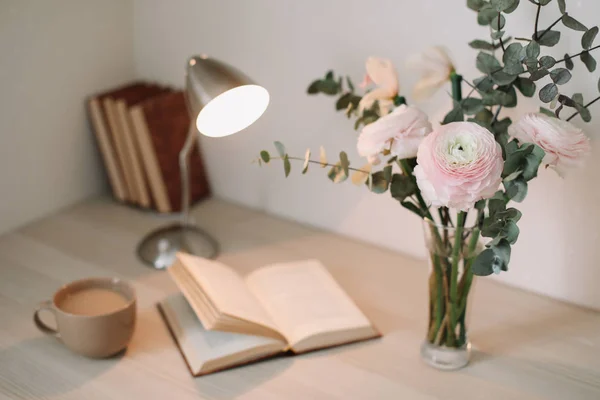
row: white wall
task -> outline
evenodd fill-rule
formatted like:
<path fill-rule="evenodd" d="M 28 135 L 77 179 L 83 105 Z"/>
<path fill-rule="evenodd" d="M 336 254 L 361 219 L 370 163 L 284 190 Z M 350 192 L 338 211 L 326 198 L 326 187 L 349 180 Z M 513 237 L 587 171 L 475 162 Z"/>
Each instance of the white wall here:
<path fill-rule="evenodd" d="M 86 96 L 132 79 L 134 75 L 132 37 L 132 2 L 128 0 L 0 0 L 0 233 L 57 210 L 105 189 L 106 184 L 98 152 L 88 125 L 84 105 Z"/>
<path fill-rule="evenodd" d="M 296 164 L 290 178 L 285 179 L 280 165 L 260 169 L 249 162 L 264 148 L 272 149 L 274 139 L 284 142 L 291 153 L 302 156 L 309 145 L 316 151 L 322 143 L 332 156 L 341 150 L 347 150 L 355 164 L 362 164 L 355 151 L 356 132 L 342 114 L 335 115 L 332 98 L 306 96 L 305 90 L 309 82 L 330 68 L 351 75 L 357 83 L 361 80 L 367 55 L 391 57 L 398 66 L 403 93 L 408 93 L 417 78 L 403 65 L 408 56 L 430 45 L 442 44 L 450 48 L 459 71 L 471 79 L 475 77 L 474 60 L 476 53 L 465 44 L 476 37 L 487 38 L 487 31 L 477 26 L 474 13 L 466 8 L 463 1 L 356 0 L 332 1 L 313 0 L 293 1 L 269 0 L 238 1 L 180 0 L 167 2 L 159 0 L 134 0 L 134 42 L 136 71 L 139 76 L 181 85 L 186 57 L 203 52 L 235 64 L 271 91 L 272 103 L 266 115 L 243 134 L 223 139 L 202 139 L 210 176 L 217 196 L 420 257 L 424 254 L 419 221 L 387 195 L 373 195 L 350 184 L 332 185 L 323 170 L 314 167 L 306 177 L 299 174 L 300 166 Z M 513 252 L 512 270 L 500 277 L 504 282 L 591 307 L 600 308 L 599 230 L 600 214 L 597 172 L 600 158 L 596 156 L 583 171 L 578 171 L 563 181 L 550 171 L 542 171 L 541 178 L 532 183 L 528 200 L 522 207 L 521 237 Z M 535 7 L 528 2 L 521 2 L 523 11 L 509 19 L 507 30 L 530 37 Z M 568 1 L 570 12 L 590 26 L 600 22 L 592 17 L 600 14 L 600 4 L 595 0 Z M 587 99 L 596 94 L 597 73 L 592 79 L 578 62 L 575 69 L 582 77 L 573 80 L 568 90 L 583 91 Z M 439 121 L 450 103 L 447 95 L 442 92 L 423 108 Z M 546 26 L 558 16 L 556 4 L 551 4 L 544 13 L 541 26 Z M 600 126 L 600 109 L 598 105 L 596 122 L 585 128 L 592 138 Z M 523 102 L 519 113 L 537 108 L 537 101 Z M 579 48 L 579 37 L 574 37 L 564 45 L 574 51 Z"/>

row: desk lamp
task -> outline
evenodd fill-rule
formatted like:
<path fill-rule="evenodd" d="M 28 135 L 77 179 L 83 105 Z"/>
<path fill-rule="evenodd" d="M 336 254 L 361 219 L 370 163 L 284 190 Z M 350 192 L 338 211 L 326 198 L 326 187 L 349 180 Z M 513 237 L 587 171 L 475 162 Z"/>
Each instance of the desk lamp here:
<path fill-rule="evenodd" d="M 190 57 L 186 69 L 186 99 L 191 119 L 190 129 L 184 145 L 179 155 L 180 172 L 182 183 L 182 197 L 181 218 L 179 222 L 159 229 L 148 234 L 139 244 L 137 250 L 139 256 L 145 263 L 158 269 L 166 268 L 174 262 L 176 252 L 181 251 L 209 258 L 215 258 L 219 251 L 218 242 L 191 221 L 189 216 L 190 196 L 189 167 L 188 163 L 189 155 L 198 133 L 211 137 L 223 137 L 239 132 L 254 123 L 265 111 L 269 102 L 269 92 L 264 88 L 256 84 L 242 72 L 227 64 L 204 55 Z"/>

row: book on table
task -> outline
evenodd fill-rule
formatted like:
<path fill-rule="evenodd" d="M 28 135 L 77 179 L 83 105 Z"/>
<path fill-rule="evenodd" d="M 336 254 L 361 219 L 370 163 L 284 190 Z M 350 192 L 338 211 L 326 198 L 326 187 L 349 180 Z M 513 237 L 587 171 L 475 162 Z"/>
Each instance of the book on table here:
<path fill-rule="evenodd" d="M 265 266 L 243 277 L 224 264 L 178 252 L 176 262 L 167 270 L 182 292 L 161 301 L 158 306 L 193 375 L 197 376 L 239 365 L 285 352 L 300 353 L 378 337 L 381 335 L 319 261 L 309 260 L 276 264 Z"/>

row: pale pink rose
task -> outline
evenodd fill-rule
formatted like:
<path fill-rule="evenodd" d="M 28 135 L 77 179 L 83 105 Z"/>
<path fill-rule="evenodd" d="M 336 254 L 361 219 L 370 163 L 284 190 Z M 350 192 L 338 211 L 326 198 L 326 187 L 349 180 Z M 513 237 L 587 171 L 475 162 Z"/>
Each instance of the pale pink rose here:
<path fill-rule="evenodd" d="M 568 122 L 539 113 L 530 113 L 525 115 L 517 122 L 512 124 L 508 129 L 509 135 L 517 139 L 523 143 L 533 143 L 541 147 L 545 152 L 545 156 L 542 161 L 542 164 L 553 167 L 559 175 L 563 176 L 568 169 L 581 166 L 587 156 L 591 152 L 591 148 L 589 140 L 581 129 Z"/>
<path fill-rule="evenodd" d="M 413 96 L 416 101 L 424 101 L 430 97 L 449 80 L 455 68 L 445 49 L 440 46 L 434 46 L 421 53 L 411 57 L 408 62 L 408 67 L 421 73 L 421 78 L 416 84 L 413 90 Z"/>
<path fill-rule="evenodd" d="M 372 82 L 378 86 L 363 96 L 358 106 L 360 114 L 365 109 L 371 108 L 374 102 L 378 101 L 380 111 L 380 115 L 387 115 L 393 106 L 393 98 L 398 94 L 399 88 L 397 75 L 394 67 L 391 61 L 387 59 L 372 57 L 368 57 L 366 64 L 366 69 L 367 73 L 362 84 L 366 86 Z"/>
<path fill-rule="evenodd" d="M 401 159 L 415 157 L 419 146 L 424 137 L 432 131 L 432 126 L 427 117 L 427 115 L 417 108 L 411 106 L 401 105 L 391 113 L 364 127 L 361 132 L 358 138 L 357 147 L 358 152 L 361 156 L 366 157 L 370 163 L 375 164 L 379 163 L 379 156 L 384 150 L 388 149 L 391 153 Z"/>
<path fill-rule="evenodd" d="M 440 127 L 426 137 L 420 145 L 417 156 L 417 165 L 414 170 L 417 183 L 426 202 L 436 207 L 444 206 L 465 211 L 473 207 L 478 200 L 492 197 L 497 190 L 502 180 L 501 176 L 503 168 L 502 150 L 491 132 L 475 123 L 469 122 L 454 122 Z"/>

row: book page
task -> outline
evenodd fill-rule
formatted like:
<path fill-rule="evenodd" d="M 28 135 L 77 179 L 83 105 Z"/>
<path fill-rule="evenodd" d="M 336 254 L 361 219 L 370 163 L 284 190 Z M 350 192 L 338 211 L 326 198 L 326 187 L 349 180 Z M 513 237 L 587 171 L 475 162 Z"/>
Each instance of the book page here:
<path fill-rule="evenodd" d="M 266 327 L 273 331 L 275 335 L 280 336 L 278 328 L 257 299 L 248 288 L 242 278 L 232 269 L 218 262 L 178 252 L 177 258 L 206 297 L 220 314 L 246 321 Z"/>
<path fill-rule="evenodd" d="M 246 279 L 247 285 L 261 302 L 288 340 L 292 347 L 299 342 L 318 335 L 354 331 L 359 335 L 376 334 L 370 322 L 341 288 L 321 263 L 317 259 L 279 264 L 264 267 L 250 274 Z M 349 341 L 360 337 L 350 338 L 346 335 L 339 334 L 340 340 Z M 335 341 L 335 337 L 331 336 L 327 339 Z M 321 343 L 322 347 L 332 343 Z M 320 345 L 315 342 L 315 347 Z"/>
<path fill-rule="evenodd" d="M 172 333 L 176 340 L 191 370 L 194 375 L 205 373 L 239 364 L 263 357 L 281 352 L 287 344 L 283 342 L 270 338 L 232 333 L 206 330 L 196 316 L 183 295 L 177 294 L 167 298 L 160 303 L 160 307 Z"/>

